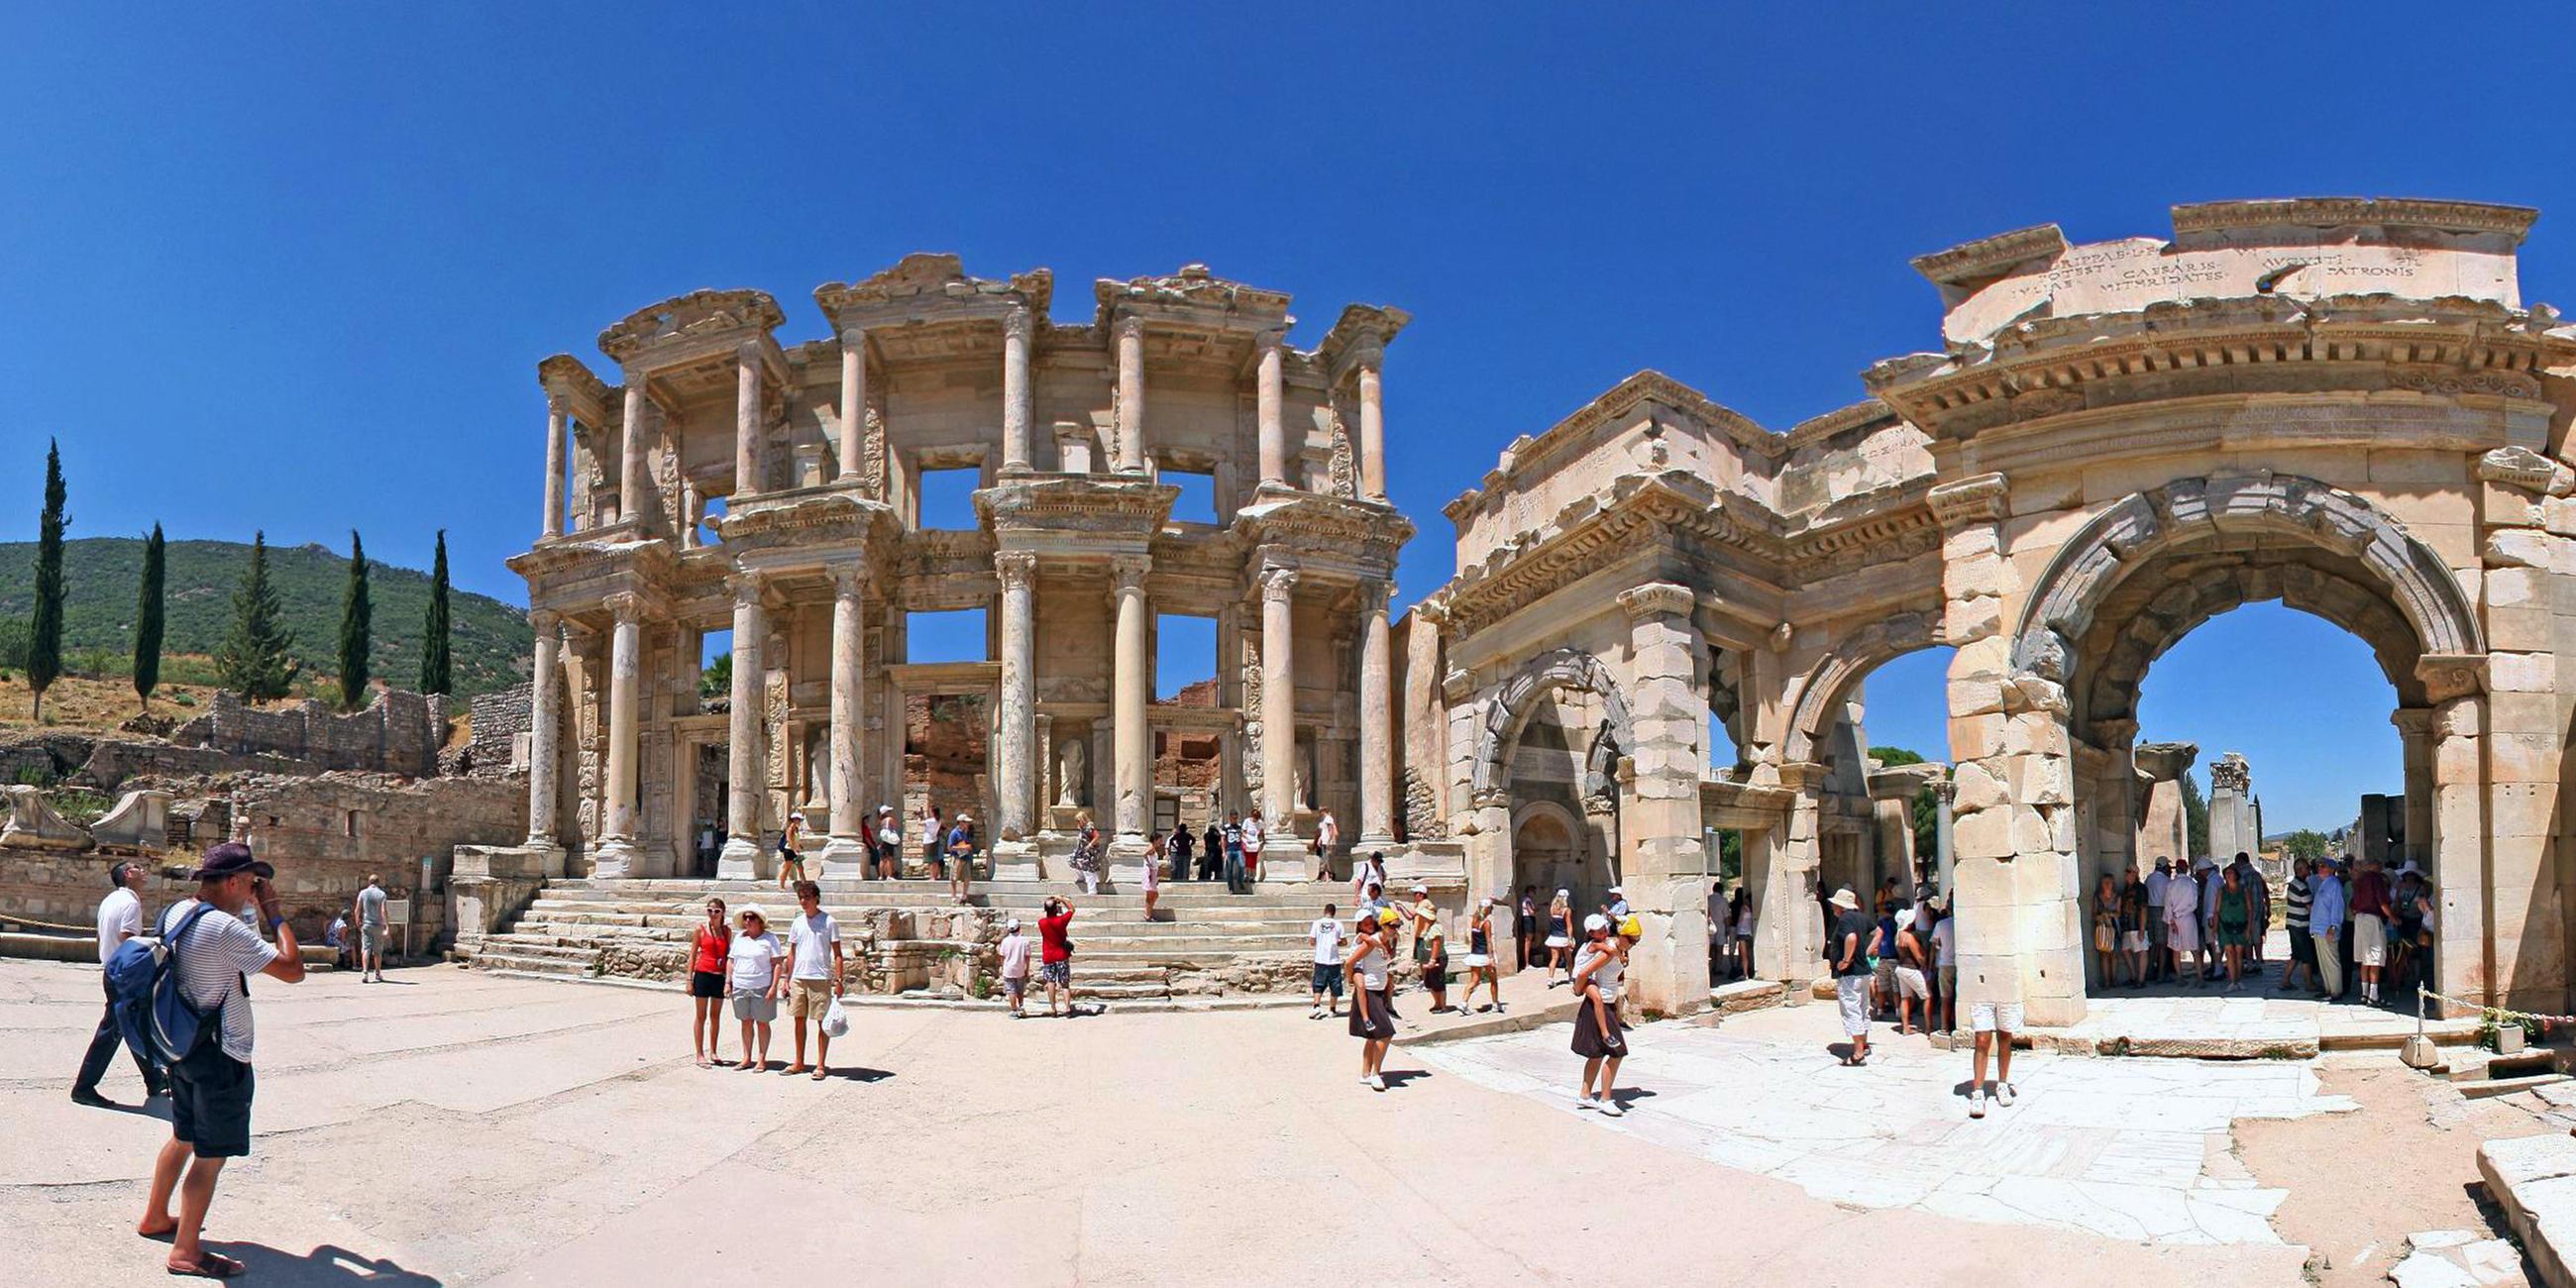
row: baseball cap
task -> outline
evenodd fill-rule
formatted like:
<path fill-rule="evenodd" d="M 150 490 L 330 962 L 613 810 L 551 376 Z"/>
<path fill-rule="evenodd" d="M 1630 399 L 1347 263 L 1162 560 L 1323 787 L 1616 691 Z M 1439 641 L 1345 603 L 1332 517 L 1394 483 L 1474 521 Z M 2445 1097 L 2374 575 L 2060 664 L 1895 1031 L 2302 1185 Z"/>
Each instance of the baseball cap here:
<path fill-rule="evenodd" d="M 1583 926 L 1586 933 L 1605 932 L 1611 929 L 1610 920 L 1604 915 L 1597 913 L 1587 915 L 1584 920 Z"/>

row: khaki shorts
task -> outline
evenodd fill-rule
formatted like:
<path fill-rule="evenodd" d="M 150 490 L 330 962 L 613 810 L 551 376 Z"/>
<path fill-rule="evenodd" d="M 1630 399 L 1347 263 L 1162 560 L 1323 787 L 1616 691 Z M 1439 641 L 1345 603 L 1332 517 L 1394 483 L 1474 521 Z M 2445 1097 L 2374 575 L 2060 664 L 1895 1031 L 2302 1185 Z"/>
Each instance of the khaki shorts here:
<path fill-rule="evenodd" d="M 2385 922 L 2377 914 L 2360 914 L 2354 918 L 2353 955 L 2355 963 L 2362 966 L 2375 967 L 2385 965 L 2386 949 Z"/>
<path fill-rule="evenodd" d="M 1896 985 L 1901 997 L 1929 1001 L 1929 988 L 1924 972 L 1919 968 L 1899 965 L 1895 970 Z"/>
<path fill-rule="evenodd" d="M 828 979 L 792 979 L 789 1000 L 789 1015 L 791 1019 L 823 1019 L 833 999 L 833 987 Z"/>

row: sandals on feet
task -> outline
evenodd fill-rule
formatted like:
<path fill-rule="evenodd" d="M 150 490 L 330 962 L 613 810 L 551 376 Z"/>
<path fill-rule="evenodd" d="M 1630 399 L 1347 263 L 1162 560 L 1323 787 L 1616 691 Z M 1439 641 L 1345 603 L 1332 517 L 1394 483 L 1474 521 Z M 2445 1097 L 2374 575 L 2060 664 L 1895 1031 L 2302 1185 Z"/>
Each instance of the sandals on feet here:
<path fill-rule="evenodd" d="M 201 1250 L 196 1266 L 184 1267 L 174 1263 L 165 1263 L 165 1270 L 169 1275 L 183 1277 L 199 1277 L 211 1279 L 229 1279 L 244 1274 L 247 1268 L 242 1262 L 210 1251 Z"/>

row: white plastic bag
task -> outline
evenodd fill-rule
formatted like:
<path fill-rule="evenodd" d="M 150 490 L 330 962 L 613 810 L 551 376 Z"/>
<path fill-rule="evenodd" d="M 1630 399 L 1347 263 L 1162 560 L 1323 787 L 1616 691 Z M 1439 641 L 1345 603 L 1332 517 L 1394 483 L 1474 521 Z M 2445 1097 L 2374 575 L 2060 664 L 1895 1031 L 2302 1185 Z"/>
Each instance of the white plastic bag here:
<path fill-rule="evenodd" d="M 821 1031 L 824 1036 L 837 1039 L 846 1035 L 849 1027 L 848 1021 L 840 998 L 836 996 L 832 1000 L 821 1022 Z"/>

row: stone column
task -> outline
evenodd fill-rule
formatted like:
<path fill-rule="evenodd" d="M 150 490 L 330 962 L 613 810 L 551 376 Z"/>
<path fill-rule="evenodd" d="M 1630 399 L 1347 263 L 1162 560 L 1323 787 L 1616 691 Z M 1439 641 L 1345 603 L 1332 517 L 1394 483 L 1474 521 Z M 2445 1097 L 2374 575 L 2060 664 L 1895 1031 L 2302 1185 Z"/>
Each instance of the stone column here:
<path fill-rule="evenodd" d="M 1381 382 L 1376 359 L 1372 360 L 1358 369 L 1359 413 L 1360 424 L 1359 439 L 1360 491 L 1363 499 L 1378 502 L 1385 502 L 1384 442 Z"/>
<path fill-rule="evenodd" d="M 2188 742 L 2150 742 L 2137 745 L 2131 755 L 2145 804 L 2136 830 L 2135 858 L 2150 871 L 2158 858 L 2187 862 L 2190 858 L 2182 778 L 2196 760 L 2198 745 Z"/>
<path fill-rule="evenodd" d="M 1936 886 L 1946 899 L 1953 888 L 1955 857 L 1953 838 L 1954 817 L 1952 805 L 1955 787 L 1950 778 L 1944 777 L 1934 785 L 1936 796 Z"/>
<path fill-rule="evenodd" d="M 1259 479 L 1261 486 L 1286 485 L 1286 448 L 1283 418 L 1283 363 L 1284 336 L 1276 332 L 1265 332 L 1255 340 L 1258 357 L 1256 391 Z"/>
<path fill-rule="evenodd" d="M 2433 878 L 2438 906 L 2434 969 L 2437 991 L 2475 1004 L 2501 1002 L 2502 981 L 2495 978 L 2489 858 L 2486 769 L 2487 703 L 2474 678 L 2479 659 L 2427 659 L 2417 666 L 2433 702 Z M 2455 1005 L 2438 1012 L 2455 1016 L 2466 1009 Z M 2435 666 L 2436 661 L 2457 661 L 2459 666 Z"/>
<path fill-rule="evenodd" d="M 645 492 L 648 478 L 643 430 L 648 400 L 641 375 L 631 376 L 624 395 L 623 422 L 621 429 L 621 463 L 619 493 L 619 519 L 642 526 L 646 520 Z"/>
<path fill-rule="evenodd" d="M 529 830 L 525 844 L 532 848 L 559 848 L 558 829 L 561 703 L 558 693 L 559 656 L 556 635 L 561 620 L 554 611 L 536 610 L 529 615 L 535 638 L 532 656 L 528 806 Z"/>
<path fill-rule="evenodd" d="M 841 387 L 838 424 L 839 434 L 836 477 L 845 480 L 856 478 L 862 469 L 868 387 L 866 368 L 866 332 L 854 327 L 841 332 Z"/>
<path fill-rule="evenodd" d="M 1029 308 L 1016 306 L 1004 319 L 1004 357 L 1002 382 L 1003 474 L 1027 472 L 1032 466 L 1031 419 L 1031 350 L 1035 323 Z"/>
<path fill-rule="evenodd" d="M 871 821 L 865 816 L 861 755 L 864 690 L 864 599 L 869 572 L 863 564 L 839 563 L 829 569 L 834 588 L 831 647 L 829 762 L 830 817 L 829 838 L 821 857 L 825 875 L 842 876 L 856 874 L 865 862 L 864 834 Z"/>
<path fill-rule="evenodd" d="M 1261 712 L 1262 809 L 1267 838 L 1292 839 L 1296 804 L 1294 791 L 1296 739 L 1293 651 L 1293 606 L 1297 569 L 1271 564 L 1259 575 L 1262 604 L 1260 659 L 1262 671 Z M 1305 880 L 1302 863 L 1283 862 L 1289 854 L 1272 855 L 1272 843 L 1265 841 L 1263 871 L 1266 880 Z"/>
<path fill-rule="evenodd" d="M 546 448 L 546 475 L 544 487 L 544 511 L 540 532 L 540 541 L 562 536 L 565 505 L 565 442 L 567 430 L 567 401 L 561 395 L 550 395 L 548 399 L 548 438 Z"/>
<path fill-rule="evenodd" d="M 602 878 L 621 878 L 635 875 L 640 853 L 637 841 L 638 794 L 637 779 L 642 598 L 636 594 L 620 593 L 609 596 L 606 604 L 613 617 L 609 685 L 609 728 L 603 834 L 596 849 L 592 876 Z"/>
<path fill-rule="evenodd" d="M 746 343 L 736 349 L 737 387 L 735 476 L 733 497 L 737 500 L 755 495 L 763 490 L 763 457 L 761 401 L 761 350 L 756 344 Z M 741 642 L 736 639 L 737 657 Z"/>
<path fill-rule="evenodd" d="M 1148 610 L 1145 588 L 1148 561 L 1142 556 L 1117 556 L 1111 562 L 1115 611 L 1115 647 L 1112 715 L 1115 774 L 1115 841 L 1141 848 L 1149 821 L 1152 795 L 1149 721 Z"/>
<path fill-rule="evenodd" d="M 1708 714 L 1707 649 L 1693 618 L 1697 596 L 1687 585 L 1655 581 L 1621 593 L 1618 602 L 1630 620 L 1630 714 L 1635 742 L 1622 783 L 1617 831 L 1623 852 L 1617 874 L 1645 934 L 1633 952 L 1628 978 L 1639 1006 L 1648 1012 L 1682 1016 L 1707 1007 L 1709 990 L 1704 874 L 1708 869 L 1700 801 Z"/>
<path fill-rule="evenodd" d="M 2433 827 L 2432 728 L 2433 711 L 2429 708 L 2401 708 L 2392 713 L 2392 722 L 2401 735 L 2404 790 L 2405 859 L 2431 871 Z"/>
<path fill-rule="evenodd" d="M 1360 588 L 1361 663 L 1359 681 L 1359 741 L 1361 808 L 1359 846 L 1363 849 L 1390 849 L 1395 843 L 1392 828 L 1394 814 L 1393 723 L 1389 599 L 1392 587 L 1386 582 L 1366 582 Z"/>
<path fill-rule="evenodd" d="M 1001 587 L 1000 624 L 1000 707 L 997 839 L 1003 843 L 1025 842 L 1034 834 L 1035 784 L 1041 752 L 1035 739 L 1034 652 L 1034 581 L 1038 556 L 1030 551 L 1005 550 L 994 556 Z"/>
<path fill-rule="evenodd" d="M 758 879 L 763 868 L 761 815 L 767 767 L 763 747 L 763 648 L 767 626 L 760 581 L 749 573 L 737 573 L 727 579 L 734 598 L 729 719 L 727 840 L 719 856 L 718 878 L 728 880 Z"/>
<path fill-rule="evenodd" d="M 1117 380 L 1115 470 L 1122 473 L 1141 472 L 1144 468 L 1145 382 L 1143 349 L 1144 321 L 1133 316 L 1118 319 L 1114 324 Z"/>

